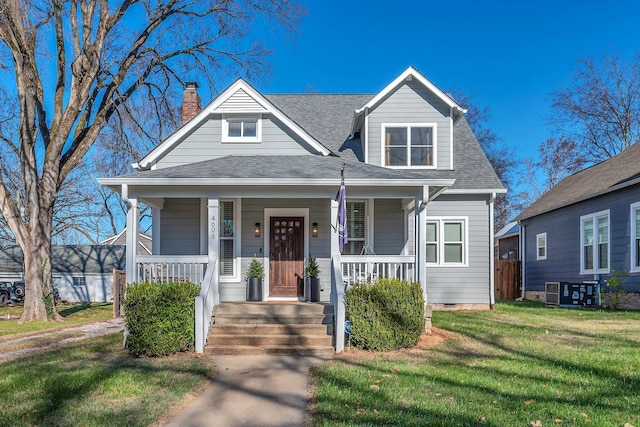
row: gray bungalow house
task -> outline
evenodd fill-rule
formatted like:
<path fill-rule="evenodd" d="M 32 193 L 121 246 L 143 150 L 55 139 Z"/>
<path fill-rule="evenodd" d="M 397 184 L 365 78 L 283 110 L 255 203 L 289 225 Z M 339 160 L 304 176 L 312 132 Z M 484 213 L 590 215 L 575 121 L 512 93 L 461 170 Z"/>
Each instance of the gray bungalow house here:
<path fill-rule="evenodd" d="M 125 245 L 52 245 L 52 283 L 58 290 L 61 300 L 69 302 L 108 302 L 113 300 L 113 282 L 114 270 L 123 270 L 125 266 Z M 18 246 L 12 246 L 0 250 L 0 281 L 24 281 L 23 254 L 22 249 Z"/>
<path fill-rule="evenodd" d="M 628 274 L 622 285 L 629 293 L 622 300 L 621 308 L 640 308 L 640 144 L 635 144 L 628 149 L 614 157 L 565 178 L 519 215 L 516 219 L 521 224 L 523 296 L 529 299 L 545 300 L 545 282 L 567 282 L 571 283 L 594 282 L 602 285 L 615 271 Z"/>
<path fill-rule="evenodd" d="M 294 300 L 305 297 L 304 264 L 311 256 L 317 259 L 321 272 L 321 301 L 333 303 L 339 332 L 344 321 L 343 291 L 352 282 L 378 277 L 401 277 L 420 282 L 428 302 L 436 308 L 489 308 L 493 302 L 493 201 L 496 194 L 505 191 L 464 118 L 465 109 L 411 66 L 376 94 L 354 95 L 292 94 L 264 95 L 239 78 L 201 110 L 195 84 L 188 85 L 183 98 L 183 126 L 136 164 L 134 174 L 98 180 L 120 194 L 129 206 L 127 230 L 138 229 L 140 202 L 152 207 L 152 256 L 141 256 L 127 249 L 127 282 L 162 276 L 189 278 L 202 285 L 202 299 L 204 323 L 213 306 L 221 302 L 246 300 L 246 269 L 254 256 L 264 263 L 265 273 L 262 296 L 265 301 Z M 346 186 L 348 243 L 340 253 L 336 228 L 338 204 L 335 200 L 343 166 Z M 127 247 L 136 247 L 137 232 L 128 233 Z M 336 336 L 336 351 L 341 351 L 341 338 Z"/>

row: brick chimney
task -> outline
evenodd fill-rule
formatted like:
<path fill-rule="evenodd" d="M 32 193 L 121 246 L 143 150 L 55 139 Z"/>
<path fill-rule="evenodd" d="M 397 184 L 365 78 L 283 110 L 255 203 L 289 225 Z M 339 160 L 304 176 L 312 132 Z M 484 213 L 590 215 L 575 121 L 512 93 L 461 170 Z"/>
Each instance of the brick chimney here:
<path fill-rule="evenodd" d="M 201 110 L 201 100 L 197 92 L 198 86 L 197 82 L 186 82 L 186 86 L 183 93 L 182 112 L 182 123 L 183 125 L 189 121 L 198 114 Z"/>

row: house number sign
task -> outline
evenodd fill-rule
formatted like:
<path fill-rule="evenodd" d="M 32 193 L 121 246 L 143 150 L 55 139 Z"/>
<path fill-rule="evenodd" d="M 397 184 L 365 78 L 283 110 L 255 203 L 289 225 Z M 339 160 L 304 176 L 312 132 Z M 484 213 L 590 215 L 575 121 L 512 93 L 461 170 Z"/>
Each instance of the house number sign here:
<path fill-rule="evenodd" d="M 210 223 L 211 237 L 213 239 L 215 239 L 216 235 L 216 217 L 215 213 L 213 214 L 212 214 Z"/>

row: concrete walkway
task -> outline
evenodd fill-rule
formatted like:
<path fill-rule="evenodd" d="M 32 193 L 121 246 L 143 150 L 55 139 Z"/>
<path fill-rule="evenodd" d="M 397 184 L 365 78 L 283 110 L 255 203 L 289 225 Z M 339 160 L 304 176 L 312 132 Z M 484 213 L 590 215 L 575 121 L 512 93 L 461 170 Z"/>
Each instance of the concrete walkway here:
<path fill-rule="evenodd" d="M 311 367 L 328 359 L 327 358 L 308 356 L 211 356 L 218 367 L 218 373 L 207 389 L 190 404 L 187 408 L 165 425 L 172 427 L 214 427 L 218 426 L 231 427 L 269 427 L 303 427 L 308 397 L 307 391 L 309 371 Z"/>

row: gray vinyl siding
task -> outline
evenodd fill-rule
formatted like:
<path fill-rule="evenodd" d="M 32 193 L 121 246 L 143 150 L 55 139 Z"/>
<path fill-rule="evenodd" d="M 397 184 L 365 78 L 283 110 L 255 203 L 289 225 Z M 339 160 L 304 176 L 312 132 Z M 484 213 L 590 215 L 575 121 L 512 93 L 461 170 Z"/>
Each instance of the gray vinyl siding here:
<path fill-rule="evenodd" d="M 523 255 L 524 267 L 525 291 L 544 291 L 545 281 L 556 281 L 579 282 L 596 280 L 603 284 L 608 275 L 580 274 L 580 216 L 610 209 L 610 271 L 616 270 L 628 273 L 630 269 L 631 259 L 630 232 L 630 204 L 640 201 L 638 186 L 611 193 L 522 221 L 525 231 L 525 251 Z M 536 234 L 547 232 L 547 260 L 536 260 Z M 624 283 L 625 289 L 636 292 L 640 291 L 640 273 L 631 273 Z"/>
<path fill-rule="evenodd" d="M 309 254 L 318 260 L 320 270 L 320 278 L 323 289 L 321 293 L 321 301 L 329 301 L 331 286 L 330 251 L 331 238 L 330 229 L 330 199 L 304 199 L 300 200 L 282 199 L 242 199 L 241 226 L 241 282 L 228 282 L 220 284 L 221 301 L 244 301 L 246 296 L 246 284 L 245 279 L 248 266 L 254 255 L 261 261 L 268 255 L 268 243 L 265 244 L 266 228 L 269 224 L 265 223 L 264 214 L 265 208 L 275 208 L 279 209 L 294 208 L 309 208 Z M 311 226 L 314 222 L 318 223 L 319 236 L 315 238 L 311 236 Z M 260 237 L 255 237 L 255 225 L 258 221 L 261 225 L 262 232 Z M 264 274 L 268 274 L 267 267 Z M 263 291 L 268 293 L 268 288 Z"/>
<path fill-rule="evenodd" d="M 160 250 L 162 255 L 195 255 L 200 254 L 200 199 L 166 199 L 161 213 L 160 238 Z"/>
<path fill-rule="evenodd" d="M 262 142 L 250 143 L 222 143 L 222 115 L 216 115 L 196 129 L 175 147 L 159 160 L 156 166 L 158 169 L 208 160 L 230 155 L 240 156 L 261 154 L 266 155 L 302 155 L 316 152 L 308 144 L 292 133 L 279 121 L 270 115 L 262 115 Z"/>
<path fill-rule="evenodd" d="M 401 255 L 405 245 L 404 230 L 404 213 L 402 209 L 401 201 L 397 199 L 376 199 L 374 205 L 374 252 L 378 255 Z"/>
<path fill-rule="evenodd" d="M 440 304 L 488 304 L 490 300 L 490 258 L 492 254 L 489 230 L 489 224 L 490 218 L 487 195 L 441 195 L 427 205 L 427 217 L 467 217 L 467 247 L 468 261 L 467 266 L 427 266 L 427 297 L 429 303 Z"/>
<path fill-rule="evenodd" d="M 450 121 L 450 108 L 442 101 L 421 85 L 415 82 L 410 82 L 403 85 L 394 92 L 378 106 L 371 110 L 368 116 L 368 127 L 367 131 L 368 143 L 367 163 L 383 166 L 382 159 L 383 141 L 381 140 L 382 124 L 395 123 L 437 123 L 436 149 L 437 153 L 437 169 L 450 169 L 451 144 Z"/>
<path fill-rule="evenodd" d="M 218 110 L 223 111 L 230 111 L 235 113 L 263 111 L 267 110 L 257 102 L 248 94 L 242 89 L 239 89 L 232 95 L 222 104 L 218 108 Z"/>

